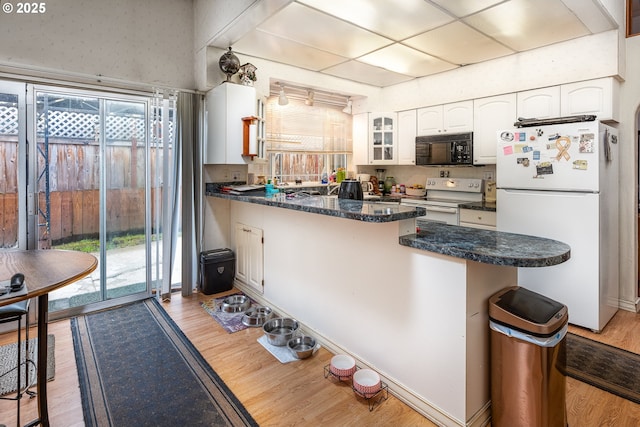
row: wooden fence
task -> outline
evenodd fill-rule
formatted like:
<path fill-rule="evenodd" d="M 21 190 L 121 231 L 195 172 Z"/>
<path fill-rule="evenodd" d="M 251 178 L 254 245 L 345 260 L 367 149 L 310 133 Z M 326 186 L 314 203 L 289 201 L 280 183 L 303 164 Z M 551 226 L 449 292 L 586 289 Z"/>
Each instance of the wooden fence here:
<path fill-rule="evenodd" d="M 66 140 L 49 140 L 49 194 L 50 212 L 49 235 L 39 234 L 39 240 L 48 240 L 52 242 L 69 241 L 97 235 L 99 231 L 99 147 L 96 143 L 84 141 L 74 142 Z M 145 148 L 135 144 L 113 145 L 105 147 L 105 161 L 107 165 L 106 199 L 107 230 L 111 233 L 138 232 L 143 230 L 146 210 L 144 194 L 145 175 L 144 166 Z M 17 238 L 18 230 L 17 168 L 19 163 L 17 142 L 10 137 L 3 137 L 0 143 L 0 247 L 6 247 L 14 244 Z M 45 184 L 42 178 L 38 185 L 38 205 L 43 212 L 46 208 Z M 153 218 L 155 214 L 155 199 L 162 196 L 162 188 L 152 188 L 150 209 Z M 152 148 L 150 170 L 153 177 L 156 171 L 155 149 Z M 44 158 L 39 156 L 39 172 L 45 168 Z"/>

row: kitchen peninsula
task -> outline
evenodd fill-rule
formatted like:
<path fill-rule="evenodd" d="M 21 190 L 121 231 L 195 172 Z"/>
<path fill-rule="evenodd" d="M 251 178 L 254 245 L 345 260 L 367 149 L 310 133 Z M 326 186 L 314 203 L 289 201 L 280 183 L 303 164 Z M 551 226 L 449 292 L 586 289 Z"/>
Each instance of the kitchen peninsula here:
<path fill-rule="evenodd" d="M 207 202 L 214 211 L 215 227 L 228 236 L 229 248 L 237 249 L 236 223 L 263 229 L 264 288 L 260 290 L 241 284 L 237 286 L 282 315 L 294 317 L 329 350 L 352 354 L 361 366 L 368 366 L 380 373 L 391 392 L 439 424 L 450 426 L 482 426 L 490 415 L 489 374 L 489 339 L 487 303 L 489 297 L 505 287 L 517 284 L 517 266 L 539 267 L 561 263 L 569 258 L 570 248 L 562 243 L 546 239 L 432 223 L 415 233 L 415 217 L 422 213 L 415 208 L 391 204 L 343 200 L 323 196 L 287 197 L 283 194 L 272 196 L 236 196 L 207 191 Z"/>

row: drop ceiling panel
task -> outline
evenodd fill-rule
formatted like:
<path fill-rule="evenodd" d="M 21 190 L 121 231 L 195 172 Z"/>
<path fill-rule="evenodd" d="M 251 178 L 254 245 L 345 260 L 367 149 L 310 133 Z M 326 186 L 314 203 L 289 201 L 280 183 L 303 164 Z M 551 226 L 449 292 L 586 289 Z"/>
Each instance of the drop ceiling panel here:
<path fill-rule="evenodd" d="M 452 22 L 454 18 L 439 8 L 423 0 L 406 0 L 400 1 L 378 0 L 297 0 L 302 3 L 349 22 L 395 40 L 401 40 L 439 26 Z"/>
<path fill-rule="evenodd" d="M 495 5 L 504 1 L 505 0 L 475 0 L 471 1 L 467 0 L 429 0 L 432 2 L 447 10 L 457 17 L 461 18 Z"/>
<path fill-rule="evenodd" d="M 349 59 L 316 49 L 310 47 L 290 40 L 284 39 L 257 30 L 253 30 L 237 42 L 233 44 L 233 50 L 238 53 L 263 58 L 267 58 L 273 61 L 292 65 L 306 69 L 317 71 L 324 69 L 348 60 Z"/>
<path fill-rule="evenodd" d="M 406 46 L 398 44 L 395 44 L 359 58 L 360 61 L 399 73 L 415 77 L 432 74 L 451 69 L 456 68 L 456 65 L 449 63 Z"/>
<path fill-rule="evenodd" d="M 561 2 L 557 0 L 511 0 L 464 19 L 466 23 L 517 51 L 523 51 L 583 36 L 590 34 L 580 20 Z"/>
<path fill-rule="evenodd" d="M 226 50 L 229 45 L 239 54 L 252 56 L 337 76 L 354 81 L 383 87 L 452 69 L 460 65 L 477 63 L 618 27 L 599 0 L 300 0 L 278 0 L 283 7 L 276 8 L 255 28 L 255 20 L 243 20 L 238 17 L 228 24 L 228 29 L 213 39 L 213 46 Z"/>
<path fill-rule="evenodd" d="M 458 65 L 475 63 L 493 59 L 514 53 L 515 52 L 492 39 L 460 22 L 455 22 L 406 40 L 403 43 L 421 51 Z"/>
<path fill-rule="evenodd" d="M 354 60 L 352 60 L 324 70 L 324 73 L 338 77 L 356 81 L 378 87 L 384 87 L 404 82 L 413 79 L 413 77 L 400 74 Z"/>
<path fill-rule="evenodd" d="M 303 5 L 296 3 L 292 3 L 259 26 L 259 30 L 331 53 L 348 57 L 356 57 L 390 44 L 392 40 L 385 38 Z"/>

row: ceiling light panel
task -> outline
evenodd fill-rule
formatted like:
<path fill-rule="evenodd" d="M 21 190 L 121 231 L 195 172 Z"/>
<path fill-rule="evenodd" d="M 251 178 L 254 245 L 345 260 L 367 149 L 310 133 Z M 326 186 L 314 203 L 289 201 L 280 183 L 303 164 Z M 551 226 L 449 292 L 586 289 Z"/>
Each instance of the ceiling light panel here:
<path fill-rule="evenodd" d="M 379 87 L 384 87 L 408 81 L 413 79 L 413 77 L 400 74 L 354 60 L 331 67 L 323 71 L 327 74 Z"/>
<path fill-rule="evenodd" d="M 523 51 L 587 35 L 590 33 L 579 19 L 561 2 L 557 0 L 511 0 L 464 19 L 466 23 L 517 51 Z"/>
<path fill-rule="evenodd" d="M 416 77 L 422 76 L 456 68 L 456 65 L 448 63 L 439 59 L 409 47 L 399 44 L 395 44 L 364 56 L 358 59 L 363 62 L 390 70 L 398 73 Z"/>
<path fill-rule="evenodd" d="M 455 22 L 406 40 L 403 43 L 423 52 L 427 53 L 452 63 L 460 65 L 476 63 L 508 55 L 515 52 L 481 33 L 460 22 Z"/>
<path fill-rule="evenodd" d="M 423 0 L 399 0 L 394 1 L 384 0 L 298 0 L 298 2 L 304 4 L 392 39 L 398 41 L 451 22 L 455 19 L 439 8 Z"/>
<path fill-rule="evenodd" d="M 472 14 L 496 5 L 505 1 L 506 0 L 475 0 L 471 1 L 467 0 L 428 0 L 432 3 L 434 3 L 447 10 L 457 17 L 461 18 Z"/>
<path fill-rule="evenodd" d="M 335 54 L 348 57 L 356 57 L 390 44 L 390 40 L 303 5 L 296 3 L 292 3 L 259 26 L 260 31 L 268 33 Z"/>
<path fill-rule="evenodd" d="M 277 37 L 260 31 L 254 30 L 249 33 L 240 40 L 233 44 L 233 50 L 237 53 L 262 58 L 267 58 L 272 61 L 284 63 L 311 70 L 318 71 L 331 66 L 347 61 L 349 59 L 313 48 L 290 40 Z"/>

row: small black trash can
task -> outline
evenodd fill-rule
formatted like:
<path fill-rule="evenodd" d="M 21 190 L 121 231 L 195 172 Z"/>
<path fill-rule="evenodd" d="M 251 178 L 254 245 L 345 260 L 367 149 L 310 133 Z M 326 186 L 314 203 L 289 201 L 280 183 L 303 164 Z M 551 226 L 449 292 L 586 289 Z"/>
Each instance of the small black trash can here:
<path fill-rule="evenodd" d="M 233 281 L 235 277 L 235 255 L 231 249 L 226 248 L 204 251 L 200 253 L 200 282 L 201 290 L 204 294 L 208 295 L 225 291 L 231 290 L 233 286 Z"/>
<path fill-rule="evenodd" d="M 566 404 L 566 337 L 568 322 L 567 306 L 522 287 L 514 286 L 502 290 L 491 297 L 489 301 L 491 356 L 491 383 L 492 427 L 563 427 L 567 427 Z"/>

